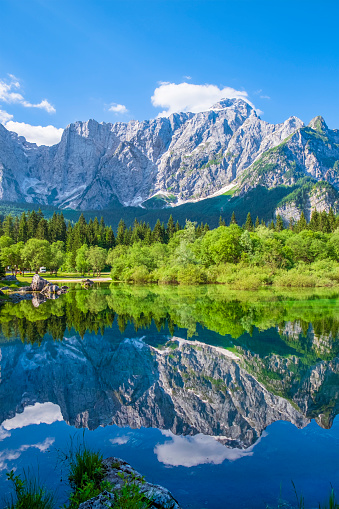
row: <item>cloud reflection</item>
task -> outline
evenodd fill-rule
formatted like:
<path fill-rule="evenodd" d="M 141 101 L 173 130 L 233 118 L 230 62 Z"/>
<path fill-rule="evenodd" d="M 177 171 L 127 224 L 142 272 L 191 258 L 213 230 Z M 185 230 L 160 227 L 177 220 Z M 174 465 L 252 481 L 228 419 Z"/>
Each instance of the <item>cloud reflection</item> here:
<path fill-rule="evenodd" d="M 4 449 L 3 451 L 0 451 L 0 471 L 2 470 L 9 469 L 8 465 L 8 461 L 12 461 L 16 460 L 20 457 L 22 453 L 31 448 L 35 448 L 39 450 L 43 453 L 47 451 L 51 445 L 55 442 L 55 437 L 47 437 L 44 441 L 39 443 L 33 444 L 25 444 L 21 446 L 17 449 L 12 450 L 8 449 Z"/>
<path fill-rule="evenodd" d="M 234 461 L 240 458 L 253 455 L 253 449 L 260 441 L 260 439 L 250 447 L 246 449 L 229 448 L 217 441 L 216 438 L 200 434 L 193 436 L 177 436 L 169 431 L 163 431 L 162 434 L 172 439 L 162 444 L 157 444 L 154 450 L 159 462 L 172 466 L 177 466 L 192 467 L 197 465 L 210 463 L 215 464 L 221 464 L 224 460 Z"/>
<path fill-rule="evenodd" d="M 20 428 L 34 424 L 42 424 L 40 423 L 51 424 L 57 421 L 62 421 L 63 419 L 59 405 L 50 402 L 42 403 L 35 403 L 34 405 L 25 407 L 23 413 L 17 413 L 13 418 L 5 420 L 2 424 L 2 428 L 5 430 L 11 430 Z M 1 432 L 0 434 L 0 440 L 1 438 Z"/>

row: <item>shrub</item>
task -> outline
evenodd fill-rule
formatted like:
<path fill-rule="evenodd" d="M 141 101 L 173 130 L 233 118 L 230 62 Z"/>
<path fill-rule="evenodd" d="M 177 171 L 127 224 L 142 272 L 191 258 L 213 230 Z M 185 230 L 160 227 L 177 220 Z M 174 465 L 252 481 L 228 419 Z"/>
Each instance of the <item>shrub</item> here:
<path fill-rule="evenodd" d="M 202 268 L 197 265 L 189 264 L 182 268 L 179 268 L 178 272 L 177 277 L 179 284 L 201 284 L 207 282 L 207 276 L 205 272 Z"/>
<path fill-rule="evenodd" d="M 316 287 L 316 279 L 313 274 L 307 273 L 301 273 L 295 270 L 290 270 L 289 272 L 285 272 L 278 276 L 274 280 L 274 286 L 291 287 Z"/>

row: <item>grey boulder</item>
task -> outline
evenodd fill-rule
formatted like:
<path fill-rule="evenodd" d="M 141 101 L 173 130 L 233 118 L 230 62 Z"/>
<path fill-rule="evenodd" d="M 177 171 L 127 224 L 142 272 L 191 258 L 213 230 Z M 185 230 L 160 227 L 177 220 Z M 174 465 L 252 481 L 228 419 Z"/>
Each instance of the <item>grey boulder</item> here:
<path fill-rule="evenodd" d="M 44 288 L 48 283 L 48 281 L 37 274 L 35 274 L 32 279 L 32 281 L 31 285 L 32 291 L 40 291 L 44 289 Z"/>

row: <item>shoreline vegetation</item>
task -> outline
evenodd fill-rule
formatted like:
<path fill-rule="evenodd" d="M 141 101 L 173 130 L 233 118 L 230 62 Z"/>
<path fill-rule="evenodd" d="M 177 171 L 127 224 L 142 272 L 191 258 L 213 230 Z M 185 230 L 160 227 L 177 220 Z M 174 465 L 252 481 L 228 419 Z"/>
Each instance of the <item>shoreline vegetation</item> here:
<path fill-rule="evenodd" d="M 236 290 L 255 290 L 266 287 L 308 288 L 337 286 L 339 282 L 339 220 L 330 208 L 328 213 L 314 211 L 308 224 L 303 213 L 299 221 L 290 223 L 286 229 L 280 216 L 267 225 L 257 218 L 254 224 L 249 212 L 244 225 L 238 226 L 234 212 L 229 225 L 220 216 L 219 227 L 211 230 L 207 224 L 197 224 L 187 220 L 184 228 L 170 217 L 166 226 L 158 220 L 153 229 L 135 220 L 133 226 L 128 228 L 121 219 L 116 233 L 101 219 L 87 222 L 82 214 L 76 224 L 66 223 L 62 214 L 55 214 L 47 221 L 40 212 L 23 213 L 20 219 L 7 216 L 0 223 L 0 279 L 4 274 L 4 267 L 10 267 L 13 273 L 23 277 L 28 270 L 39 271 L 39 267 L 46 267 L 50 274 L 50 279 L 62 280 L 57 271 L 62 271 L 66 282 L 73 274 L 75 280 L 89 274 L 100 278 L 103 271 L 110 273 L 111 281 L 138 284 L 176 284 L 180 285 L 225 284 Z"/>

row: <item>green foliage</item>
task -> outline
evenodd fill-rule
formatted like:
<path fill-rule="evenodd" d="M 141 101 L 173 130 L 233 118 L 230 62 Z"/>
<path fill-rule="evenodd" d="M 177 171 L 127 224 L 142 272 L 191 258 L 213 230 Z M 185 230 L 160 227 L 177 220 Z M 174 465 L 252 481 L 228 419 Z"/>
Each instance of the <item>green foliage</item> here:
<path fill-rule="evenodd" d="M 77 509 L 81 503 L 100 494 L 103 490 L 108 488 L 107 484 L 104 480 L 105 473 L 102 455 L 97 451 L 93 451 L 86 446 L 84 441 L 75 446 L 72 440 L 69 449 L 66 453 L 62 453 L 62 461 L 66 463 L 68 468 L 68 480 L 72 490 L 69 500 L 69 504 L 65 507 L 68 509 Z"/>
<path fill-rule="evenodd" d="M 115 501 L 112 509 L 149 509 L 152 505 L 152 501 L 146 498 L 141 491 L 141 487 L 144 482 L 144 478 L 139 478 L 134 475 L 130 475 L 125 478 L 123 473 L 121 473 L 120 476 L 125 481 L 122 487 L 119 491 L 115 492 Z"/>
<path fill-rule="evenodd" d="M 7 476 L 8 480 L 13 484 L 14 494 L 11 498 L 11 501 L 6 504 L 5 509 L 54 509 L 54 495 L 47 491 L 44 487 L 40 486 L 38 479 L 34 478 L 32 475 L 24 473 L 23 478 L 18 475 L 14 475 L 13 469 Z"/>

